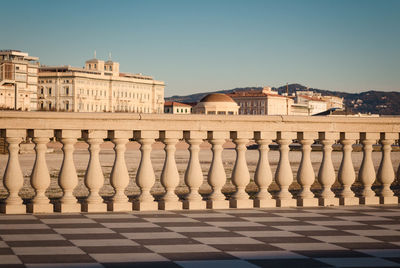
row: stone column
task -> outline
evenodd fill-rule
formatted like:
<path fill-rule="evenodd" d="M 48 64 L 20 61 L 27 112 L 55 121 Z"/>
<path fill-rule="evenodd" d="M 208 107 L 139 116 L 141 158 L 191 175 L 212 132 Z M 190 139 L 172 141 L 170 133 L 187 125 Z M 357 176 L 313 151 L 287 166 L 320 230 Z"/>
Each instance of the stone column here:
<path fill-rule="evenodd" d="M 254 201 L 249 199 L 249 195 L 245 191 L 246 186 L 250 183 L 250 176 L 247 164 L 246 157 L 246 145 L 253 136 L 254 135 L 252 132 L 240 131 L 232 131 L 230 134 L 231 139 L 232 139 L 236 146 L 236 159 L 231 178 L 232 183 L 236 186 L 236 192 L 232 196 L 230 200 L 230 208 L 252 208 Z"/>
<path fill-rule="evenodd" d="M 32 171 L 31 178 L 30 182 L 35 191 L 35 196 L 27 206 L 27 212 L 32 213 L 50 213 L 54 211 L 54 208 L 49 199 L 45 194 L 46 189 L 50 186 L 50 176 L 46 161 L 45 155 L 47 150 L 47 143 L 49 142 L 50 138 L 54 136 L 54 130 L 38 130 L 33 130 L 28 132 L 29 137 L 33 138 L 33 142 L 35 143 L 35 148 L 36 156 L 34 166 Z"/>
<path fill-rule="evenodd" d="M 5 170 L 3 178 L 3 183 L 9 194 L 4 203 L 0 203 L 0 212 L 7 214 L 22 214 L 26 213 L 26 207 L 23 203 L 23 201 L 19 195 L 19 191 L 23 186 L 24 180 L 22 172 L 20 166 L 18 155 L 19 151 L 19 145 L 24 137 L 26 137 L 26 130 L 5 129 L 7 130 L 1 130 L 1 136 L 6 140 L 8 147 L 8 161 Z"/>
<path fill-rule="evenodd" d="M 302 145 L 302 156 L 299 168 L 297 174 L 297 182 L 301 185 L 302 189 L 297 200 L 297 205 L 300 206 L 307 207 L 318 206 L 318 199 L 314 197 L 314 195 L 310 189 L 315 180 L 315 174 L 312 166 L 311 157 L 311 150 L 312 150 L 311 146 L 314 142 L 314 140 L 318 138 L 318 132 L 299 132 L 297 138 Z"/>
<path fill-rule="evenodd" d="M 114 164 L 110 176 L 110 182 L 115 191 L 115 193 L 112 199 L 112 202 L 108 203 L 108 211 L 132 211 L 133 205 L 130 203 L 128 198 L 125 194 L 125 190 L 129 183 L 129 175 L 125 160 L 126 145 L 129 141 L 129 138 L 132 138 L 133 134 L 132 131 L 123 131 L 116 130 L 108 132 L 108 136 L 114 144 L 115 158 Z"/>
<path fill-rule="evenodd" d="M 297 202 L 296 201 L 288 190 L 293 181 L 293 175 L 289 160 L 289 150 L 290 152 L 289 146 L 292 142 L 292 140 L 296 138 L 296 133 L 292 132 L 278 132 L 277 138 L 277 142 L 279 145 L 280 156 L 277 168 L 275 175 L 275 180 L 278 185 L 280 190 L 276 198 L 278 207 L 285 207 L 296 206 Z"/>
<path fill-rule="evenodd" d="M 176 143 L 183 137 L 182 131 L 160 131 L 160 139 L 165 145 L 164 149 L 166 154 L 163 168 L 160 180 L 166 192 L 159 203 L 159 210 L 177 210 L 183 208 L 183 204 L 175 193 L 175 189 L 179 184 L 180 179 L 175 159 Z"/>
<path fill-rule="evenodd" d="M 133 206 L 134 210 L 147 211 L 154 210 L 158 210 L 158 203 L 154 201 L 154 199 L 150 192 L 155 182 L 155 176 L 154 171 L 152 166 L 151 157 L 152 144 L 154 143 L 155 139 L 159 137 L 159 131 L 145 131 L 134 131 L 134 139 L 140 143 L 141 158 L 139 166 L 137 171 L 136 178 L 136 183 L 140 189 L 141 193 L 138 199 L 133 202 Z"/>
<path fill-rule="evenodd" d="M 345 132 L 340 132 L 340 142 L 343 146 L 343 156 L 342 160 L 338 174 L 338 179 L 341 184 L 343 188 L 340 194 L 339 201 L 340 205 L 359 205 L 359 198 L 355 197 L 354 192 L 350 189 L 355 180 L 355 173 L 351 154 L 352 150 L 352 146 L 355 142 L 355 140 L 359 138 L 359 133 Z"/>
<path fill-rule="evenodd" d="M 206 209 L 206 202 L 202 200 L 202 196 L 198 192 L 200 187 L 203 183 L 203 175 L 200 163 L 199 156 L 200 147 L 199 146 L 207 137 L 207 133 L 203 131 L 184 131 L 184 137 L 186 141 L 189 145 L 190 156 L 184 179 L 185 179 L 185 183 L 189 189 L 189 194 L 185 198 L 183 202 L 183 209 Z"/>
<path fill-rule="evenodd" d="M 77 139 L 81 137 L 81 130 L 56 130 L 56 136 L 58 140 L 60 140 L 63 145 L 62 149 L 63 153 L 63 162 L 60 171 L 58 179 L 58 183 L 63 191 L 63 196 L 60 201 L 61 202 L 55 204 L 55 212 L 66 212 L 68 213 L 73 212 L 81 212 L 81 205 L 77 201 L 76 197 L 73 196 L 73 191 L 78 184 L 78 178 L 75 167 L 73 158 L 74 146 L 77 141 Z"/>
<path fill-rule="evenodd" d="M 360 139 L 363 146 L 363 159 L 360 168 L 358 176 L 359 181 L 363 184 L 363 190 L 362 195 L 360 198 L 360 204 L 364 204 L 368 205 L 379 204 L 379 198 L 371 188 L 376 178 L 374 166 L 372 159 L 372 149 L 373 151 L 372 145 L 377 143 L 376 142 L 379 138 L 379 133 L 368 133 L 364 132 L 360 134 Z"/>
<path fill-rule="evenodd" d="M 272 198 L 271 194 L 268 192 L 268 188 L 272 182 L 272 174 L 270 166 L 268 157 L 269 145 L 273 139 L 276 139 L 276 132 L 254 132 L 254 139 L 258 145 L 259 157 L 254 177 L 254 180 L 258 187 L 259 191 L 256 195 L 254 201 L 254 207 L 265 208 L 272 207 L 276 207 L 276 200 Z"/>
<path fill-rule="evenodd" d="M 84 181 L 86 186 L 89 190 L 89 195 L 86 199 L 82 206 L 82 211 L 87 212 L 103 212 L 107 211 L 107 205 L 99 194 L 99 191 L 102 187 L 104 183 L 104 178 L 99 158 L 100 146 L 103 142 L 103 141 L 107 136 L 107 131 L 96 130 L 83 131 L 83 136 L 89 145 L 89 150 L 90 156 L 88 166 L 86 172 Z"/>
<path fill-rule="evenodd" d="M 212 160 L 208 174 L 208 183 L 212 188 L 212 192 L 208 198 L 207 203 L 207 208 L 214 209 L 224 209 L 229 208 L 229 202 L 221 191 L 226 182 L 226 175 L 222 160 L 222 154 L 223 148 L 222 146 L 229 137 L 229 132 L 219 131 L 208 131 L 208 141 L 211 143 L 213 156 Z"/>
<path fill-rule="evenodd" d="M 377 176 L 378 181 L 382 184 L 382 189 L 379 196 L 381 204 L 398 204 L 398 197 L 394 196 L 393 192 L 390 187 L 394 180 L 395 176 L 393 167 L 391 159 L 391 146 L 394 142 L 397 137 L 397 133 L 380 133 L 380 142 L 382 146 L 382 157 L 378 171 Z"/>
<path fill-rule="evenodd" d="M 334 167 L 332 161 L 332 145 L 336 143 L 334 142 L 339 139 L 339 133 L 327 132 L 319 132 L 319 139 L 323 145 L 323 156 L 318 175 L 318 180 L 322 187 L 322 191 L 321 195 L 319 199 L 319 206 L 339 206 L 339 199 L 335 197 L 335 195 L 331 189 L 332 185 L 335 183 L 336 177 Z"/>

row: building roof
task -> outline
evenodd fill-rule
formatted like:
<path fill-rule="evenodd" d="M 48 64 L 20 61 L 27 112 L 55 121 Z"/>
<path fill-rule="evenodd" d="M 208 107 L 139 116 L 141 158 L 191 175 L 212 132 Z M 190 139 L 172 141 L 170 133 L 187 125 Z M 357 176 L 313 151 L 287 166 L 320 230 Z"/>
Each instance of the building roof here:
<path fill-rule="evenodd" d="M 319 97 L 314 97 L 303 95 L 299 95 L 298 98 L 303 98 L 309 100 L 314 101 L 327 102 Z"/>
<path fill-rule="evenodd" d="M 235 102 L 231 97 L 225 94 L 219 93 L 211 93 L 213 94 L 209 94 L 201 99 L 200 102 Z"/>
<path fill-rule="evenodd" d="M 177 102 L 169 101 L 167 102 L 166 103 L 165 101 L 164 106 L 172 106 L 187 107 L 191 107 L 191 105 L 186 104 Z"/>
<path fill-rule="evenodd" d="M 233 97 L 231 98 L 240 97 L 271 97 L 286 98 L 290 98 L 290 97 L 277 94 L 273 93 L 267 93 L 260 91 L 255 91 L 252 90 L 248 91 L 241 91 L 228 94 L 228 96 Z"/>

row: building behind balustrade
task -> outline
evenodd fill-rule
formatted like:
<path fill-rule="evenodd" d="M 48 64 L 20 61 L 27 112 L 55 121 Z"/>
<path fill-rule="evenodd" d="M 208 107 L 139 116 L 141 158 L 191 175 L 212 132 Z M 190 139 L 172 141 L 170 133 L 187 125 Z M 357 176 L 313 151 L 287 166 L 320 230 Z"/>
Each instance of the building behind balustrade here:
<path fill-rule="evenodd" d="M 79 68 L 68 66 L 40 66 L 39 71 L 38 110 L 45 110 L 66 111 L 77 112 L 121 112 L 144 113 L 163 113 L 164 107 L 164 82 L 155 80 L 150 76 L 140 74 L 122 73 L 119 70 L 119 63 L 111 60 L 105 61 L 95 58 L 85 62 L 85 68 Z"/>
<path fill-rule="evenodd" d="M 169 101 L 164 103 L 164 113 L 171 114 L 191 114 L 192 106 L 188 104 L 171 101 Z"/>
<path fill-rule="evenodd" d="M 239 110 L 238 104 L 229 96 L 225 94 L 217 93 L 213 93 L 206 96 L 200 100 L 200 102 L 195 105 L 192 110 L 194 114 L 219 115 L 237 115 Z"/>
<path fill-rule="evenodd" d="M 229 94 L 230 97 L 237 102 L 240 107 L 239 110 L 239 114 L 248 115 L 248 114 L 255 115 L 287 115 L 292 114 L 291 107 L 294 102 L 292 98 L 285 96 L 279 95 L 278 92 L 272 90 L 271 87 L 265 87 L 260 91 L 258 90 L 240 91 Z"/>
<path fill-rule="evenodd" d="M 38 57 L 29 56 L 27 53 L 16 50 L 0 50 L 0 109 L 10 109 L 32 111 L 37 109 L 37 101 L 38 69 L 39 65 L 38 61 Z"/>

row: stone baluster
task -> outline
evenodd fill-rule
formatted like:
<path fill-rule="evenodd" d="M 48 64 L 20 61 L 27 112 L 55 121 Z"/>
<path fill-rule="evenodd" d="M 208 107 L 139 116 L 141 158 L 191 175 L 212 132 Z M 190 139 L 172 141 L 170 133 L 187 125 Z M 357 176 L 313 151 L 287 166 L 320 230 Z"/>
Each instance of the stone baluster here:
<path fill-rule="evenodd" d="M 363 158 L 358 175 L 358 179 L 363 185 L 363 190 L 362 195 L 360 198 L 360 204 L 364 204 L 368 205 L 379 204 L 379 198 L 371 188 L 376 178 L 374 166 L 372 159 L 372 152 L 373 148 L 372 145 L 377 143 L 376 142 L 379 138 L 379 133 L 368 133 L 364 132 L 360 134 L 360 140 L 363 145 Z"/>
<path fill-rule="evenodd" d="M 45 155 L 47 150 L 47 143 L 49 142 L 50 138 L 54 136 L 54 130 L 32 130 L 28 132 L 29 137 L 33 138 L 33 142 L 35 146 L 36 157 L 30 180 L 31 184 L 35 191 L 35 195 L 31 202 L 27 204 L 27 212 L 34 213 L 49 213 L 54 211 L 54 206 L 50 202 L 49 198 L 45 194 L 46 189 L 50 186 L 51 181 L 49 171 L 47 166 L 46 161 Z"/>
<path fill-rule="evenodd" d="M 58 183 L 63 191 L 63 195 L 60 202 L 56 203 L 54 208 L 56 212 L 65 212 L 69 213 L 74 212 L 81 212 L 81 205 L 77 201 L 76 197 L 73 196 L 73 191 L 78 184 L 78 178 L 75 167 L 73 158 L 74 146 L 77 141 L 77 139 L 81 137 L 81 130 L 56 130 L 56 136 L 58 140 L 60 140 L 63 145 L 62 149 L 63 153 L 63 160 L 58 179 Z"/>
<path fill-rule="evenodd" d="M 137 171 L 136 178 L 136 183 L 140 189 L 141 193 L 137 200 L 133 201 L 133 206 L 134 210 L 144 211 L 157 210 L 158 208 L 158 203 L 154 201 L 154 199 L 150 192 L 155 182 L 155 176 L 154 171 L 152 165 L 151 156 L 152 144 L 154 143 L 155 139 L 159 137 L 159 131 L 134 131 L 134 139 L 140 143 L 141 158 L 140 163 Z"/>
<path fill-rule="evenodd" d="M 198 192 L 200 187 L 203 183 L 203 175 L 200 163 L 199 157 L 200 145 L 207 137 L 207 133 L 203 131 L 184 131 L 184 138 L 189 145 L 190 156 L 184 179 L 185 179 L 185 183 L 189 189 L 189 194 L 185 198 L 183 202 L 183 209 L 206 209 L 206 202 L 202 200 L 202 196 Z"/>
<path fill-rule="evenodd" d="M 343 188 L 340 194 L 339 201 L 340 205 L 355 205 L 359 204 L 359 198 L 355 197 L 354 192 L 350 189 L 355 180 L 355 173 L 351 155 L 352 151 L 352 146 L 355 142 L 355 140 L 359 138 L 359 133 L 345 132 L 340 132 L 340 142 L 343 146 L 343 155 L 341 164 L 339 170 L 338 175 L 338 179 L 341 184 Z"/>
<path fill-rule="evenodd" d="M 312 164 L 311 159 L 311 146 L 318 137 L 318 132 L 299 132 L 297 138 L 300 142 L 302 146 L 302 156 L 301 160 L 297 174 L 297 182 L 301 185 L 302 189 L 297 200 L 297 205 L 305 207 L 318 206 L 318 199 L 314 197 L 314 195 L 310 189 L 315 180 L 315 175 Z"/>
<path fill-rule="evenodd" d="M 128 198 L 125 194 L 125 190 L 129 183 L 129 175 L 125 160 L 126 145 L 129 141 L 129 138 L 132 138 L 132 131 L 123 131 L 116 130 L 108 132 L 108 136 L 114 144 L 115 158 L 114 164 L 110 176 L 110 183 L 114 189 L 115 193 L 112 199 L 112 202 L 108 203 L 108 211 L 131 211 L 133 207 L 132 203 L 130 203 Z"/>
<path fill-rule="evenodd" d="M 398 197 L 394 196 L 393 191 L 389 188 L 393 182 L 395 178 L 394 170 L 391 159 L 391 146 L 394 142 L 397 137 L 397 133 L 380 133 L 380 143 L 382 146 L 382 157 L 378 171 L 377 176 L 378 181 L 381 183 L 382 187 L 379 198 L 381 204 L 398 204 Z"/>
<path fill-rule="evenodd" d="M 271 194 L 268 192 L 268 188 L 272 182 L 273 179 L 268 157 L 269 145 L 273 139 L 276 139 L 276 132 L 254 132 L 254 139 L 258 145 L 259 157 L 254 177 L 254 180 L 259 189 L 258 193 L 256 195 L 254 201 L 254 207 L 264 208 L 271 207 L 276 207 L 276 200 L 272 198 Z"/>
<path fill-rule="evenodd" d="M 179 184 L 180 179 L 175 159 L 176 143 L 183 137 L 182 131 L 160 131 L 160 139 L 165 145 L 164 149 L 166 154 L 163 168 L 160 180 L 162 184 L 166 191 L 159 203 L 159 210 L 175 210 L 182 209 L 183 205 L 174 191 Z"/>
<path fill-rule="evenodd" d="M 222 155 L 223 147 L 222 147 L 225 142 L 229 137 L 229 132 L 209 131 L 208 134 L 208 140 L 212 146 L 211 150 L 213 155 L 212 160 L 208 174 L 208 183 L 212 188 L 212 192 L 209 197 L 207 201 L 207 208 L 214 209 L 222 209 L 229 208 L 229 202 L 221 191 L 226 182 L 226 175 L 222 160 Z"/>
<path fill-rule="evenodd" d="M 26 213 L 26 207 L 23 203 L 23 201 L 19 195 L 19 191 L 23 186 L 24 180 L 19 161 L 18 152 L 19 154 L 19 144 L 21 143 L 22 139 L 26 137 L 26 131 L 24 130 L 7 129 L 1 131 L 1 137 L 5 138 L 7 143 L 8 153 L 8 160 L 7 165 L 4 172 L 3 181 L 4 187 L 8 190 L 9 194 L 4 203 L 0 203 L 0 212 L 7 214 L 21 214 Z"/>
<path fill-rule="evenodd" d="M 104 138 L 108 137 L 107 136 L 107 131 L 93 130 L 83 131 L 83 136 L 89 145 L 89 150 L 90 156 L 88 166 L 86 171 L 84 183 L 89 190 L 89 195 L 86 199 L 82 206 L 82 211 L 87 212 L 103 212 L 107 211 L 107 205 L 99 194 L 99 191 L 102 187 L 104 183 L 104 178 L 99 158 L 100 146 L 103 142 Z"/>
<path fill-rule="evenodd" d="M 289 146 L 292 142 L 292 140 L 296 138 L 296 133 L 292 132 L 278 132 L 277 139 L 277 143 L 279 144 L 279 148 L 280 156 L 278 164 L 275 175 L 275 180 L 278 185 L 280 190 L 277 196 L 277 207 L 285 207 L 296 206 L 296 199 L 294 199 L 289 191 L 289 187 L 293 181 L 293 175 L 289 160 L 289 153 L 290 149 Z"/>
<path fill-rule="evenodd" d="M 246 186 L 250 183 L 250 176 L 247 164 L 246 157 L 246 145 L 253 136 L 253 132 L 239 131 L 231 131 L 230 136 L 236 146 L 235 148 L 236 152 L 236 159 L 234 167 L 232 172 L 231 179 L 236 188 L 236 192 L 232 196 L 230 200 L 230 208 L 252 208 L 254 205 L 254 201 L 249 199 L 249 195 L 245 191 Z"/>
<path fill-rule="evenodd" d="M 331 189 L 332 185 L 335 183 L 336 177 L 334 167 L 332 161 L 332 146 L 335 142 L 335 141 L 339 139 L 339 133 L 327 132 L 319 132 L 319 139 L 323 145 L 323 156 L 318 175 L 318 180 L 322 187 L 322 191 L 321 195 L 319 199 L 319 206 L 339 206 L 339 199 L 335 197 L 335 195 Z"/>

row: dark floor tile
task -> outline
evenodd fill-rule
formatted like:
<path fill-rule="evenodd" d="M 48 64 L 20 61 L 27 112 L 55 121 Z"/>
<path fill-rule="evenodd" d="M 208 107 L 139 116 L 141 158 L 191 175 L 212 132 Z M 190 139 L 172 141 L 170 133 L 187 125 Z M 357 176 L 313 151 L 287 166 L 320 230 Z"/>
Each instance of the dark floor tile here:
<path fill-rule="evenodd" d="M 238 218 L 245 217 L 270 217 L 277 216 L 267 212 L 261 212 L 259 213 L 225 213 L 230 215 L 233 216 L 234 216 Z"/>
<path fill-rule="evenodd" d="M 216 248 L 222 251 L 267 251 L 282 250 L 279 248 L 275 247 L 271 245 L 265 244 L 224 244 L 222 245 L 212 245 L 212 247 Z"/>
<path fill-rule="evenodd" d="M 222 260 L 233 259 L 237 259 L 237 258 L 233 256 L 223 252 L 210 252 L 206 253 L 169 253 L 159 254 L 173 261 L 182 261 L 201 260 Z"/>
<path fill-rule="evenodd" d="M 14 255 L 14 253 L 11 248 L 0 248 L 0 255 Z M 1 256 L 0 258 L 1 260 Z"/>
<path fill-rule="evenodd" d="M 30 219 L 28 220 L 24 219 L 20 219 L 14 220 L 16 219 L 11 220 L 1 219 L 0 224 L 5 224 L 9 225 L 14 224 L 42 224 L 42 222 L 38 219 Z"/>
<path fill-rule="evenodd" d="M 243 236 L 236 233 L 230 232 L 180 232 L 180 234 L 181 234 L 188 237 L 194 237 L 198 238 L 205 237 L 243 237 Z"/>
<path fill-rule="evenodd" d="M 104 226 L 99 223 L 68 223 L 64 224 L 46 224 L 51 228 L 104 228 Z"/>
<path fill-rule="evenodd" d="M 11 247 L 44 247 L 69 246 L 73 246 L 73 245 L 70 241 L 66 240 L 42 240 L 38 241 L 8 241 L 7 244 Z"/>
<path fill-rule="evenodd" d="M 368 225 L 336 225 L 332 226 L 327 226 L 330 228 L 334 228 L 338 230 L 344 230 L 342 231 L 349 230 L 376 230 L 377 228 L 376 226 Z"/>
<path fill-rule="evenodd" d="M 400 242 L 400 236 L 370 236 L 370 238 L 371 238 L 382 241 L 387 242 Z"/>
<path fill-rule="evenodd" d="M 228 230 L 233 232 L 238 231 L 281 231 L 280 229 L 269 226 L 252 226 L 250 227 L 222 227 L 223 229 Z"/>
<path fill-rule="evenodd" d="M 72 254 L 70 255 L 21 255 L 17 256 L 21 259 L 22 262 L 26 264 L 31 263 L 95 263 L 97 262 L 88 255 L 84 254 Z"/>
<path fill-rule="evenodd" d="M 329 230 L 325 231 L 290 231 L 304 236 L 345 236 L 354 235 L 349 233 L 348 232 L 336 230 Z"/>
<path fill-rule="evenodd" d="M 144 219 L 140 218 L 136 218 L 132 217 L 133 218 L 99 218 L 91 219 L 99 223 L 116 223 L 114 222 L 120 223 L 124 223 L 128 222 L 132 223 L 141 222 L 149 222 Z"/>
<path fill-rule="evenodd" d="M 144 228 L 108 228 L 118 233 L 132 233 L 149 232 L 170 232 L 170 231 L 161 227 L 148 227 Z"/>
<path fill-rule="evenodd" d="M 23 264 L 0 264 L 0 268 L 24 268 L 27 267 Z"/>
<path fill-rule="evenodd" d="M 393 244 L 387 243 L 381 242 L 383 243 L 333 243 L 333 244 L 349 249 L 396 249 L 400 248 L 400 247 Z"/>
<path fill-rule="evenodd" d="M 140 246 L 95 246 L 91 247 L 78 247 L 87 253 L 89 254 L 100 253 L 147 253 L 151 253 L 153 252 L 144 247 Z"/>
<path fill-rule="evenodd" d="M 122 235 L 117 233 L 107 233 L 103 234 L 63 234 L 64 237 L 69 240 L 75 240 L 94 239 L 125 239 L 127 238 Z"/>
<path fill-rule="evenodd" d="M 307 237 L 256 237 L 258 238 L 253 238 L 260 241 L 261 241 L 265 243 L 322 243 L 320 242 L 322 241 Z"/>
<path fill-rule="evenodd" d="M 197 244 L 200 242 L 187 238 L 173 238 L 169 239 L 131 239 L 134 241 L 142 245 L 171 245 L 172 248 L 173 246 L 173 245 L 192 244 Z"/>
<path fill-rule="evenodd" d="M 299 268 L 300 267 L 314 268 L 321 267 L 333 267 L 331 266 L 316 260 L 310 259 L 280 259 L 278 260 L 249 260 L 247 261 L 251 263 L 259 266 L 262 267 L 270 268 L 295 267 Z"/>
<path fill-rule="evenodd" d="M 333 219 L 330 217 L 287 217 L 289 218 L 300 221 L 314 221 L 312 222 L 317 221 L 315 222 L 320 221 L 329 221 Z"/>
<path fill-rule="evenodd" d="M 206 223 L 211 222 L 246 222 L 247 220 L 239 218 L 232 217 L 228 217 L 220 218 L 214 217 L 212 218 L 196 218 L 196 220 Z"/>
<path fill-rule="evenodd" d="M 134 267 L 145 268 L 149 267 L 150 268 L 180 268 L 182 267 L 177 264 L 176 264 L 173 262 L 135 262 L 131 263 L 102 263 L 102 265 L 106 268 L 130 268 Z"/>
<path fill-rule="evenodd" d="M 4 235 L 19 234 L 57 234 L 54 230 L 49 228 L 50 229 L 14 229 L 4 230 L 0 230 L 0 235 Z"/>
<path fill-rule="evenodd" d="M 370 255 L 362 253 L 357 251 L 347 250 L 323 250 L 319 251 L 292 251 L 294 252 L 301 255 L 312 258 L 346 258 L 365 257 L 371 257 Z"/>
<path fill-rule="evenodd" d="M 385 258 L 381 258 L 387 260 L 400 264 L 400 256 L 398 257 Z"/>
<path fill-rule="evenodd" d="M 209 227 L 210 225 L 206 223 L 202 222 L 158 222 L 154 224 L 156 224 L 162 227 L 188 227 L 186 226 L 195 227 Z"/>

